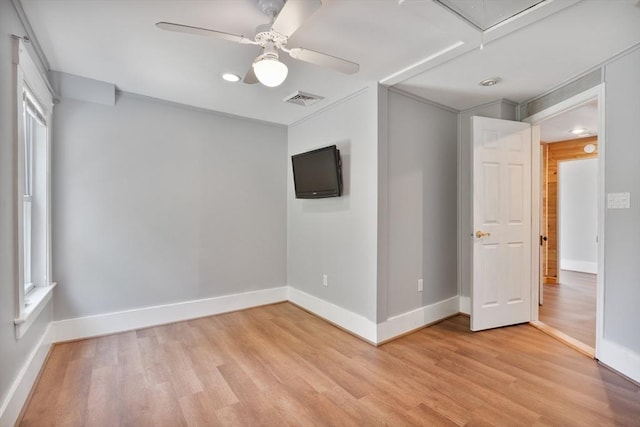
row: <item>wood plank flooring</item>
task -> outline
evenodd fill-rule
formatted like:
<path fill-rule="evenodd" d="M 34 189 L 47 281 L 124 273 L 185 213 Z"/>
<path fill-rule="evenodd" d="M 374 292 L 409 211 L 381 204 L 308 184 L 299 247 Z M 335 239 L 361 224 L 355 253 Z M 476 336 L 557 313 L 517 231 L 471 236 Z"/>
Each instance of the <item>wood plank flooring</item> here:
<path fill-rule="evenodd" d="M 544 284 L 544 304 L 539 307 L 539 320 L 544 323 L 595 349 L 596 307 L 596 275 L 562 270 L 560 274 L 560 284 Z"/>
<path fill-rule="evenodd" d="M 459 316 L 375 348 L 291 304 L 285 303 L 55 346 L 21 420 L 20 426 L 260 426 L 374 426 L 378 425 L 473 426 L 601 426 L 605 425 L 640 426 L 640 388 L 527 324 L 470 334 L 468 317 Z"/>

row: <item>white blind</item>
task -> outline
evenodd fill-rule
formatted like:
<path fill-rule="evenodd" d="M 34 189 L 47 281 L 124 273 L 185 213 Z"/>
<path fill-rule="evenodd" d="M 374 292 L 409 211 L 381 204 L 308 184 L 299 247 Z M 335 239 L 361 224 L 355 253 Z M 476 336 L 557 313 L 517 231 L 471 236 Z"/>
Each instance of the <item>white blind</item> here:
<path fill-rule="evenodd" d="M 46 126 L 46 119 L 42 109 L 37 102 L 32 94 L 25 88 L 23 96 L 25 111 L 41 124 L 41 125 Z"/>

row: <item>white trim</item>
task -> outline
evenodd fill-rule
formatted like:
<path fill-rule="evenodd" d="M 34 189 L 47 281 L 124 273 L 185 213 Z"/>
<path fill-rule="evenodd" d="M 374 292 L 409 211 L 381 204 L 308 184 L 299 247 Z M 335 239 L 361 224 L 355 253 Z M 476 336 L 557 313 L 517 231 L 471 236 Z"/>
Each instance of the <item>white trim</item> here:
<path fill-rule="evenodd" d="M 372 321 L 360 315 L 317 297 L 306 293 L 293 287 L 289 287 L 288 292 L 288 300 L 293 303 L 334 324 L 371 343 L 377 343 L 377 325 Z"/>
<path fill-rule="evenodd" d="M 542 177 L 542 157 L 540 141 L 540 126 L 536 124 L 531 124 L 531 145 L 530 149 L 531 155 L 531 247 L 531 288 L 531 308 L 529 317 L 530 321 L 537 321 L 539 316 L 538 309 L 540 301 L 541 271 L 541 247 L 540 243 L 541 227 L 541 219 L 542 199 L 540 190 Z"/>
<path fill-rule="evenodd" d="M 210 298 L 116 312 L 79 318 L 56 321 L 54 322 L 55 342 L 68 341 L 128 331 L 218 314 L 245 309 L 253 307 L 287 301 L 287 286 Z"/>
<path fill-rule="evenodd" d="M 20 316 L 14 320 L 16 339 L 21 339 L 34 322 L 37 319 L 44 308 L 51 299 L 53 289 L 57 283 L 54 283 L 49 286 L 38 286 L 32 289 L 30 293 L 24 297 L 25 301 L 24 309 L 20 311 Z"/>
<path fill-rule="evenodd" d="M 462 189 L 461 168 L 462 160 L 462 137 L 461 139 L 462 122 L 461 118 L 462 112 L 457 115 L 457 129 L 456 147 L 457 151 L 456 184 L 456 196 L 457 200 L 456 219 L 456 261 L 456 283 L 457 293 L 461 300 L 460 304 L 462 309 L 462 298 L 468 298 L 470 304 L 470 297 L 464 296 L 462 294 L 462 272 L 463 268 L 461 260 L 462 248 L 465 247 L 467 236 L 462 231 L 463 227 L 462 220 L 462 210 L 461 208 L 463 200 Z M 466 313 L 466 314 L 470 314 L 470 305 Z"/>
<path fill-rule="evenodd" d="M 291 287 L 285 286 L 263 290 L 164 305 L 63 320 L 53 322 L 53 332 L 54 342 L 63 342 L 128 331 L 250 308 L 275 303 L 289 301 L 371 343 L 376 344 L 444 319 L 460 312 L 460 298 L 457 296 L 392 317 L 379 324 L 353 312 L 317 297 Z M 470 298 L 466 298 L 468 306 Z"/>
<path fill-rule="evenodd" d="M 16 378 L 9 389 L 4 401 L 0 407 L 0 426 L 13 426 L 15 423 L 29 395 L 50 350 L 53 340 L 53 330 L 52 325 L 50 322 L 38 343 L 26 359 Z"/>
<path fill-rule="evenodd" d="M 598 140 L 598 228 L 597 232 L 599 244 L 598 244 L 596 306 L 596 358 L 600 359 L 600 350 L 604 329 L 604 294 L 605 274 L 604 269 L 605 253 L 604 249 L 605 235 L 605 203 L 604 199 L 605 183 L 605 145 L 606 137 L 605 92 L 605 84 L 602 83 L 581 93 L 567 99 L 522 120 L 533 125 L 537 125 L 548 119 L 552 118 L 567 111 L 583 105 L 596 99 L 598 104 L 599 125 Z M 532 188 L 532 197 L 539 198 L 541 193 L 540 180 L 536 180 Z M 537 320 L 538 307 L 536 302 L 532 300 L 533 320 Z M 613 364 L 611 368 L 618 369 Z"/>
<path fill-rule="evenodd" d="M 394 338 L 457 314 L 460 312 L 460 304 L 459 297 L 455 296 L 445 300 L 426 306 L 392 317 L 377 325 L 377 338 L 376 343 L 380 343 Z"/>
<path fill-rule="evenodd" d="M 637 382 L 640 382 L 640 354 L 636 353 L 629 349 L 611 341 L 605 338 L 601 338 L 597 359 L 602 363 L 606 365 Z"/>
<path fill-rule="evenodd" d="M 409 79 L 427 70 L 467 52 L 475 48 L 474 46 L 468 46 L 462 53 L 456 50 L 466 44 L 462 41 L 458 41 L 441 50 L 432 54 L 427 57 L 385 77 L 380 80 L 379 83 L 386 86 L 392 86 Z M 430 63 L 436 59 L 440 60 Z"/>
<path fill-rule="evenodd" d="M 599 356 L 599 349 L 601 345 L 601 341 L 604 337 L 604 298 L 605 276 L 605 217 L 606 213 L 605 190 L 606 125 L 605 104 L 605 83 L 602 83 L 595 88 L 597 94 L 598 112 L 598 125 L 599 129 L 598 142 L 598 194 L 597 198 L 598 220 L 597 231 L 598 241 L 596 293 L 596 338 L 595 353 L 597 359 Z M 604 70 L 603 72 L 603 81 L 604 79 Z"/>
<path fill-rule="evenodd" d="M 584 105 L 596 99 L 604 88 L 604 84 L 600 84 L 581 93 L 560 102 L 522 120 L 533 125 L 538 124 L 545 120 L 550 119 L 567 111 Z M 598 141 L 598 154 L 600 154 L 600 141 Z M 598 99 L 599 103 L 604 101 L 604 99 Z M 602 134 L 601 129 L 600 128 L 598 134 Z M 600 104 L 598 106 L 600 109 Z"/>
<path fill-rule="evenodd" d="M 288 300 L 304 309 L 369 342 L 376 345 L 433 323 L 437 322 L 460 312 L 460 306 L 459 297 L 457 296 L 395 316 L 389 318 L 385 321 L 378 324 L 358 314 L 290 286 L 288 292 Z"/>
<path fill-rule="evenodd" d="M 467 296 L 459 296 L 459 312 L 465 314 L 470 315 L 471 313 L 471 298 Z"/>
<path fill-rule="evenodd" d="M 13 44 L 13 53 L 15 96 L 13 105 L 14 131 L 14 145 L 17 150 L 16 176 L 15 176 L 17 200 L 22 200 L 25 193 L 24 152 L 25 136 L 24 132 L 23 105 L 25 91 L 36 108 L 41 109 L 40 113 L 44 116 L 46 133 L 45 173 L 46 189 L 43 202 L 45 227 L 44 238 L 45 251 L 44 268 L 45 276 L 43 281 L 40 277 L 35 284 L 35 289 L 30 292 L 31 303 L 27 306 L 25 295 L 24 223 L 24 208 L 23 203 L 17 203 L 16 219 L 14 223 L 17 230 L 17 241 L 13 241 L 17 254 L 15 260 L 17 289 L 15 295 L 16 308 L 15 331 L 16 336 L 19 340 L 35 320 L 51 297 L 51 291 L 55 285 L 51 279 L 51 130 L 53 99 L 48 83 L 39 70 L 36 64 L 26 48 L 23 40 L 14 35 Z"/>
<path fill-rule="evenodd" d="M 564 259 L 560 259 L 560 269 L 565 270 L 581 272 L 593 274 L 597 274 L 597 262 L 593 262 L 580 260 Z"/>

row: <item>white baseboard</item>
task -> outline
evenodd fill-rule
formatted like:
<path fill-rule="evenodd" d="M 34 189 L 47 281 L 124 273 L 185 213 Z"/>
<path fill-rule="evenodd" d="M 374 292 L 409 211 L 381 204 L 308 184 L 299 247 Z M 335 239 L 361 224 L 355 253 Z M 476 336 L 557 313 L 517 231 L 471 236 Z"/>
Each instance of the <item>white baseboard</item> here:
<path fill-rule="evenodd" d="M 293 303 L 356 335 L 373 344 L 377 344 L 377 325 L 372 321 L 360 315 L 317 297 L 311 295 L 292 287 L 289 287 L 288 294 L 288 300 Z"/>
<path fill-rule="evenodd" d="M 373 344 L 377 344 L 453 315 L 461 311 L 462 297 L 455 297 L 390 318 L 379 324 L 351 311 L 292 287 L 285 286 L 270 289 L 218 297 L 137 309 L 58 321 L 53 323 L 53 334 L 54 342 L 62 342 L 128 331 L 218 314 L 279 302 L 289 301 Z"/>
<path fill-rule="evenodd" d="M 640 354 L 636 353 L 629 349 L 606 339 L 601 339 L 599 343 L 596 355 L 599 361 L 640 384 Z"/>
<path fill-rule="evenodd" d="M 460 305 L 459 296 L 454 297 L 395 316 L 391 317 L 384 322 L 377 324 L 377 339 L 376 343 L 384 342 L 412 331 L 456 314 L 460 312 Z"/>
<path fill-rule="evenodd" d="M 561 259 L 560 265 L 561 270 L 566 270 L 593 274 L 597 274 L 597 263 L 579 260 Z"/>
<path fill-rule="evenodd" d="M 471 314 L 471 301 L 470 297 L 463 296 L 459 296 L 459 312 L 462 313 L 469 315 Z"/>
<path fill-rule="evenodd" d="M 383 322 L 378 324 L 358 314 L 289 286 L 289 301 L 373 344 L 379 344 L 450 316 L 459 312 L 459 296 L 453 297 L 443 301 L 392 317 Z"/>
<path fill-rule="evenodd" d="M 259 306 L 274 303 L 287 301 L 287 286 L 281 287 L 204 299 L 124 311 L 58 321 L 54 322 L 55 342 L 61 342 L 122 332 L 202 317 Z"/>
<path fill-rule="evenodd" d="M 0 426 L 13 426 L 16 422 L 43 365 L 53 342 L 53 327 L 50 322 L 36 346 L 26 359 L 15 380 L 11 386 L 4 401 L 0 407 Z"/>

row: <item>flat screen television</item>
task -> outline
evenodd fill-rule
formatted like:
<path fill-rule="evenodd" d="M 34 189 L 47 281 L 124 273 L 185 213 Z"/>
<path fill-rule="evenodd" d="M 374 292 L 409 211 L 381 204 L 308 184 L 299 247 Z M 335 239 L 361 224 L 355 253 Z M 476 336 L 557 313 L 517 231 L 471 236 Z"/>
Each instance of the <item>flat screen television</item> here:
<path fill-rule="evenodd" d="M 308 199 L 334 197 L 338 197 L 342 195 L 342 182 L 340 153 L 336 146 L 330 146 L 299 154 L 292 156 L 292 163 L 295 192 L 296 198 L 303 199 Z"/>

